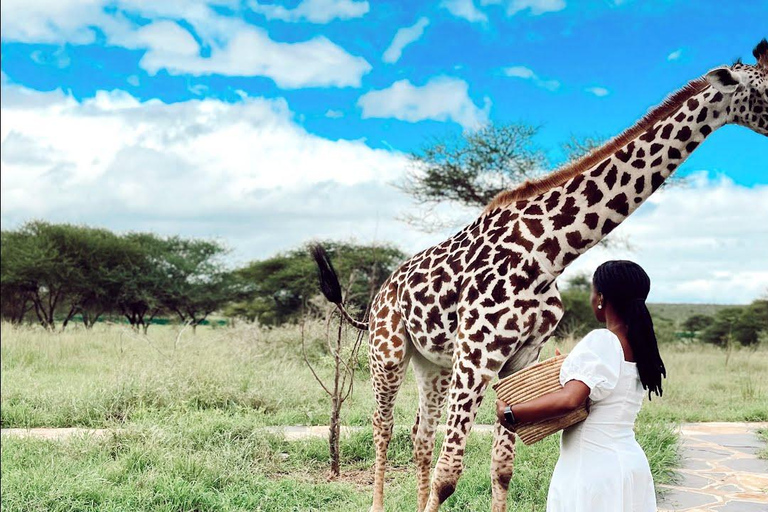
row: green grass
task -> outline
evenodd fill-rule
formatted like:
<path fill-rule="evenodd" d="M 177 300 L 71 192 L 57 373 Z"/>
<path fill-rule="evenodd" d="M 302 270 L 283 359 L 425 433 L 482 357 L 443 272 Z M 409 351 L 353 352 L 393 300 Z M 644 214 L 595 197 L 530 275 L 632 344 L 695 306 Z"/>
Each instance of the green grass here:
<path fill-rule="evenodd" d="M 321 439 L 289 442 L 254 429 L 245 418 L 208 411 L 173 418 L 160 429 L 151 427 L 130 428 L 105 439 L 79 438 L 67 441 L 4 439 L 2 445 L 2 511 L 223 510 L 364 510 L 370 505 L 369 469 L 373 463 L 372 433 L 369 429 L 346 438 L 342 444 L 342 465 L 346 477 L 337 482 L 326 482 L 327 444 Z M 511 511 L 544 510 L 549 479 L 558 455 L 557 437 L 552 437 L 530 448 L 519 444 L 509 502 Z M 489 459 L 491 436 L 474 434 L 467 444 L 464 474 L 455 494 L 446 504 L 445 511 L 490 509 Z M 415 510 L 415 482 L 408 428 L 398 428 L 390 447 L 390 468 L 387 486 L 388 510 Z M 675 438 L 671 428 L 649 424 L 638 437 L 646 450 L 657 481 L 670 481 L 665 468 L 674 457 Z"/>
<path fill-rule="evenodd" d="M 83 438 L 70 441 L 48 441 L 3 438 L 2 446 L 2 510 L 362 510 L 370 506 L 370 471 L 373 461 L 370 420 L 374 404 L 363 360 L 360 364 L 355 392 L 342 413 L 342 423 L 369 427 L 342 441 L 342 481 L 326 482 L 327 442 L 323 439 L 287 443 L 258 429 L 259 425 L 327 425 L 329 402 L 302 361 L 298 328 L 263 330 L 252 327 L 198 329 L 197 335 L 173 326 L 153 326 L 146 338 L 120 326 L 98 326 L 91 331 L 74 329 L 52 334 L 36 328 L 15 329 L 3 324 L 0 420 L 3 427 L 117 427 L 121 431 L 106 439 Z M 725 353 L 711 346 L 662 346 L 669 373 L 664 397 L 645 404 L 636 428 L 638 439 L 646 452 L 657 483 L 669 481 L 676 458 L 674 421 L 768 420 L 768 359 L 765 351 L 734 351 L 725 365 Z M 390 510 L 415 510 L 415 481 L 408 433 L 418 404 L 414 379 L 409 372 L 395 408 L 397 435 L 391 446 L 386 501 Z M 519 446 L 509 503 L 513 511 L 543 511 L 549 479 L 558 454 L 556 436 L 531 447 Z M 487 510 L 490 505 L 489 457 L 491 436 L 472 436 L 467 447 L 466 470 L 446 510 Z M 331 374 L 322 326 L 313 324 L 308 330 L 308 355 L 325 378 Z M 477 421 L 493 422 L 493 399 L 483 403 Z M 555 349 L 545 346 L 545 357 Z"/>
<path fill-rule="evenodd" d="M 758 431 L 758 435 L 762 440 L 762 441 L 766 443 L 766 447 L 760 452 L 759 457 L 763 459 L 768 459 L 768 429 L 762 429 Z"/>
<path fill-rule="evenodd" d="M 299 333 L 296 327 L 266 330 L 246 326 L 235 329 L 200 328 L 195 336 L 188 329 L 177 339 L 179 328 L 152 326 L 148 338 L 134 333 L 126 327 L 98 326 L 91 331 L 75 329 L 53 334 L 37 328 L 14 329 L 3 324 L 0 423 L 4 427 L 108 427 L 130 422 L 156 424 L 169 415 L 201 410 L 215 410 L 248 417 L 254 426 L 275 425 L 327 425 L 328 401 L 301 358 Z M 662 354 L 668 369 L 664 397 L 645 404 L 642 415 L 665 421 L 768 421 L 768 350 L 735 350 L 730 356 L 717 347 L 694 345 L 662 345 Z M 354 395 L 344 407 L 343 424 L 369 426 L 374 403 L 364 363 L 360 365 Z M 308 355 L 324 378 L 330 378 L 331 369 L 321 326 L 315 324 L 308 329 Z M 399 424 L 412 424 L 418 400 L 414 379 L 410 371 L 398 397 L 394 420 Z M 486 400 L 479 413 L 478 422 L 491 423 L 494 417 L 492 400 Z M 544 348 L 544 356 L 550 355 L 554 349 L 551 343 Z M 559 345 L 567 351 L 573 342 Z"/>

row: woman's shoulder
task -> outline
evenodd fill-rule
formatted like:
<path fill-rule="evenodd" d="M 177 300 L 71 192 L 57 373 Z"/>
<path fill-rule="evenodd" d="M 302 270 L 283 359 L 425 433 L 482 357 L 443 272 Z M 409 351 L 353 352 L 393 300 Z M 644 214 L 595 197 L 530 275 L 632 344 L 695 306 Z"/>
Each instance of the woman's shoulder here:
<path fill-rule="evenodd" d="M 606 328 L 597 328 L 599 329 L 594 329 L 582 338 L 582 342 L 586 341 L 589 343 L 593 343 L 602 341 L 606 340 L 615 341 L 619 340 L 617 336 L 613 332 Z"/>
<path fill-rule="evenodd" d="M 611 331 L 605 328 L 599 328 L 591 331 L 579 341 L 574 350 L 599 350 L 599 352 L 603 353 L 607 350 L 613 349 L 614 352 L 621 353 L 621 343 L 618 337 Z"/>

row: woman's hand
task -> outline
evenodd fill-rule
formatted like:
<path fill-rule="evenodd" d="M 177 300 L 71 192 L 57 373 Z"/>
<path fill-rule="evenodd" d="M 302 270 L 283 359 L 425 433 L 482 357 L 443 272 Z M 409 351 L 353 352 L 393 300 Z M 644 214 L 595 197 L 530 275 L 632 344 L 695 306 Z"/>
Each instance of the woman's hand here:
<path fill-rule="evenodd" d="M 498 398 L 496 401 L 496 409 L 497 417 L 501 425 L 508 430 L 515 432 L 515 427 L 507 422 L 504 416 L 504 411 L 507 406 L 507 404 Z"/>

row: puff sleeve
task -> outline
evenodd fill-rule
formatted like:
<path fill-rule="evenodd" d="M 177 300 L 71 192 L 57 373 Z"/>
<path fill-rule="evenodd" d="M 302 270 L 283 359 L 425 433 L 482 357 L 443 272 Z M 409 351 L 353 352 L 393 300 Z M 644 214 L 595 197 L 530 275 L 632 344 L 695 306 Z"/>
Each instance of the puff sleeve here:
<path fill-rule="evenodd" d="M 598 401 L 609 396 L 618 383 L 623 357 L 623 352 L 618 339 L 614 334 L 606 329 L 598 329 L 592 331 L 580 341 L 569 355 L 565 359 L 561 368 L 559 379 L 562 386 L 571 380 L 578 380 L 584 382 L 590 389 L 589 400 Z"/>

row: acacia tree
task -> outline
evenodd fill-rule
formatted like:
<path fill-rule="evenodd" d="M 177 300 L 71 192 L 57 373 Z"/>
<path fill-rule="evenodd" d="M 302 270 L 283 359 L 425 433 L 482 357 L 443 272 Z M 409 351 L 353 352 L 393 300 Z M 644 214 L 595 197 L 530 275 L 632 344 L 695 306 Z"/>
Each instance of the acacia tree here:
<path fill-rule="evenodd" d="M 768 299 L 759 299 L 746 306 L 733 307 L 721 310 L 716 313 L 711 323 L 703 331 L 701 337 L 702 341 L 730 348 L 731 343 L 735 341 L 745 346 L 756 346 L 761 336 L 768 331 Z"/>
<path fill-rule="evenodd" d="M 58 225 L 40 221 L 25 223 L 19 230 L 4 235 L 3 276 L 5 281 L 13 284 L 12 288 L 22 301 L 29 301 L 40 324 L 49 329 L 55 328 L 55 316 L 58 310 L 65 305 L 67 301 L 75 295 L 75 288 L 84 278 L 82 270 L 73 261 L 73 234 L 78 228 L 65 224 Z"/>
<path fill-rule="evenodd" d="M 24 248 L 22 244 L 29 241 L 17 232 L 2 231 L 1 235 L 2 239 L 0 246 L 0 311 L 3 320 L 16 324 L 21 324 L 32 307 L 32 288 L 23 278 L 20 271 L 24 264 L 21 252 Z"/>
<path fill-rule="evenodd" d="M 170 285 L 171 276 L 166 270 L 165 258 L 168 247 L 166 240 L 150 233 L 129 233 L 123 237 L 131 253 L 138 256 L 131 259 L 131 272 L 124 281 L 116 298 L 116 308 L 127 320 L 134 329 L 141 329 L 146 333 L 154 318 L 163 313 L 163 294 Z"/>
<path fill-rule="evenodd" d="M 134 264 L 142 258 L 142 254 L 124 238 L 104 229 L 76 226 L 71 226 L 68 235 L 68 241 L 66 249 L 68 260 L 78 271 L 80 277 L 77 281 L 70 283 L 70 292 L 66 302 L 68 304 L 62 325 L 63 329 L 76 314 L 81 314 L 83 324 L 90 329 L 104 313 L 116 310 L 118 298 L 122 289 L 132 278 L 135 273 Z"/>
<path fill-rule="evenodd" d="M 224 306 L 227 302 L 235 298 L 237 284 L 232 273 L 225 268 L 222 258 L 228 250 L 216 241 L 189 239 L 171 237 L 165 241 L 166 247 L 162 255 L 162 260 L 158 262 L 168 278 L 166 288 L 160 292 L 161 301 L 165 308 L 179 316 L 181 322 L 191 324 L 194 329 L 206 319 L 208 315 Z"/>
<path fill-rule="evenodd" d="M 416 200 L 418 205 L 430 213 L 439 204 L 449 203 L 472 209 L 482 209 L 500 192 L 512 188 L 526 180 L 541 176 L 546 170 L 546 154 L 533 142 L 539 128 L 522 124 L 490 124 L 475 132 L 465 132 L 462 137 L 453 136 L 432 139 L 421 150 L 410 154 L 410 169 L 398 187 Z M 436 219 L 431 215 L 420 214 L 403 217 L 407 222 L 425 231 L 434 231 L 446 227 L 446 223 Z"/>

